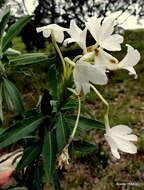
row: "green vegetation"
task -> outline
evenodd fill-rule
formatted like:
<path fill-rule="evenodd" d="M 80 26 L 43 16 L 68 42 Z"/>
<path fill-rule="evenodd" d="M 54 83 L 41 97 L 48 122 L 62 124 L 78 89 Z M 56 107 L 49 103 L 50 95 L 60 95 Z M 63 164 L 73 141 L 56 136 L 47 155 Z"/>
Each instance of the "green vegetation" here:
<path fill-rule="evenodd" d="M 108 73 L 110 79 L 108 85 L 99 87 L 97 87 L 110 104 L 111 108 L 110 115 L 111 126 L 121 123 L 130 126 L 139 138 L 137 145 L 138 147 L 138 153 L 135 155 L 121 154 L 121 159 L 117 161 L 111 155 L 109 147 L 105 141 L 102 130 L 94 130 L 90 132 L 85 136 L 83 138 L 97 144 L 97 149 L 91 153 L 82 153 L 76 152 L 74 161 L 71 160 L 72 166 L 68 170 L 68 172 L 64 172 L 64 176 L 62 176 L 63 184 L 62 183 L 63 190 L 115 190 L 120 189 L 133 190 L 140 190 L 144 189 L 144 166 L 143 162 L 144 144 L 144 52 L 144 30 L 137 30 L 133 31 L 125 31 L 125 43 L 130 44 L 140 52 L 141 56 L 141 60 L 137 66 L 135 67 L 138 75 L 138 79 L 134 79 L 134 77 L 128 75 L 127 71 L 120 71 Z M 23 92 L 23 98 L 27 107 L 32 107 L 38 102 L 38 96 L 37 89 L 44 85 L 46 80 L 48 79 L 47 69 L 47 65 L 40 65 L 35 69 L 31 68 L 32 73 L 29 73 L 18 80 L 17 85 Z M 84 99 L 83 104 L 86 104 L 93 112 L 96 116 L 97 120 L 103 121 L 103 117 L 106 108 L 96 95 L 91 93 Z M 21 41 L 20 36 L 14 40 L 14 48 L 24 53 L 26 52 L 25 46 Z M 50 55 L 54 53 L 54 49 L 49 45 L 47 43 L 47 48 L 42 51 Z M 125 46 L 122 53 L 117 52 L 116 55 L 121 60 L 126 52 Z M 14 73 L 13 77 L 15 81 L 19 75 Z M 39 73 L 36 78 L 35 73 Z M 24 81 L 22 85 L 20 84 Z M 39 83 L 35 81 L 39 81 Z"/>

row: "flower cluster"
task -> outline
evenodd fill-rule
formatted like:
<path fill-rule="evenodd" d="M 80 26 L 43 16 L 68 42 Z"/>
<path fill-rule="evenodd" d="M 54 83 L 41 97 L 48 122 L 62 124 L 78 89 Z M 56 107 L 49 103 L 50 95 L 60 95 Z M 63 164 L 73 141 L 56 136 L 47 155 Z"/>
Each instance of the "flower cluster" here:
<path fill-rule="evenodd" d="M 66 45 L 75 41 L 83 51 L 83 54 L 76 57 L 73 61 L 66 57 L 64 61 L 74 66 L 73 73 L 73 77 L 76 88 L 78 95 L 82 90 L 86 94 L 90 92 L 91 84 L 105 85 L 108 81 L 107 72 L 110 70 L 126 69 L 130 74 L 137 76 L 134 66 L 137 64 L 140 59 L 140 55 L 138 51 L 131 46 L 126 44 L 127 48 L 127 52 L 124 58 L 120 61 L 109 53 L 111 51 L 121 51 L 121 44 L 123 41 L 123 36 L 114 33 L 115 24 L 115 20 L 111 18 L 106 18 L 103 20 L 94 16 L 94 17 L 89 18 L 85 25 L 85 27 L 82 31 L 76 24 L 75 20 L 71 20 L 69 28 L 64 28 L 54 24 L 38 28 L 37 27 L 37 32 L 43 32 L 44 37 L 48 37 L 51 35 L 53 35 L 58 43 L 62 43 Z M 112 128 L 106 125 L 106 132 L 105 137 L 111 148 L 112 153 L 118 160 L 120 157 L 118 150 L 119 149 L 124 152 L 131 153 L 136 153 L 137 149 L 130 141 L 136 141 L 137 139 L 136 135 L 131 135 L 131 129 L 124 125 L 119 125 Z M 86 42 L 87 38 L 87 30 L 93 38 L 93 44 L 88 47 Z M 68 33 L 69 35 L 68 39 L 64 39 L 64 32 Z"/>

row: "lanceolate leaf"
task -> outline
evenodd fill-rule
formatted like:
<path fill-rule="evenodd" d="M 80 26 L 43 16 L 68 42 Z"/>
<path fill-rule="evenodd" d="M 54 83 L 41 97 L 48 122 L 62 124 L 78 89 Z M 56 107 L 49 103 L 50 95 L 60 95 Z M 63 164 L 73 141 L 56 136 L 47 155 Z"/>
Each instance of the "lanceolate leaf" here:
<path fill-rule="evenodd" d="M 11 144 L 12 144 L 25 137 L 30 133 L 32 132 L 44 121 L 45 117 L 43 116 L 37 116 L 37 117 L 30 119 L 26 119 L 20 122 L 18 122 L 14 125 L 5 131 L 1 134 L 0 135 L 0 148 L 2 148 L 6 147 Z"/>
<path fill-rule="evenodd" d="M 28 65 L 37 64 L 47 63 L 52 64 L 52 63 L 55 59 L 55 57 L 51 58 L 49 58 L 46 54 L 42 53 L 34 53 L 30 54 L 26 54 L 20 55 L 15 58 L 10 60 L 10 65 L 13 66 L 18 66 L 16 67 L 20 66 L 18 67 L 22 66 L 23 67 Z"/>
<path fill-rule="evenodd" d="M 36 143 L 31 146 L 25 149 L 22 157 L 20 161 L 17 166 L 16 170 L 19 171 L 23 169 L 27 166 L 33 161 L 40 155 L 42 149 L 42 145 L 37 143 Z"/>
<path fill-rule="evenodd" d="M 1 10 L 0 13 L 0 44 L 2 41 L 3 36 L 5 28 L 5 27 L 9 19 L 10 14 L 10 10 L 9 7 L 5 7 L 7 8 Z"/>
<path fill-rule="evenodd" d="M 73 141 L 73 146 L 75 150 L 82 152 L 89 152 L 93 151 L 98 147 L 94 144 L 92 144 L 88 142 L 84 141 Z"/>
<path fill-rule="evenodd" d="M 20 112 L 23 112 L 24 110 L 24 108 L 22 102 L 20 93 L 13 83 L 6 79 L 4 79 L 4 85 L 6 92 L 5 91 L 6 96 L 8 96 L 10 100 L 13 104 L 16 110 Z"/>
<path fill-rule="evenodd" d="M 8 44 L 9 44 L 12 39 L 18 34 L 27 23 L 31 20 L 32 16 L 25 16 L 21 18 L 17 21 L 17 22 L 10 26 L 9 29 L 8 29 L 6 34 L 3 40 L 2 46 L 2 50 L 3 52 L 8 48 L 7 45 Z"/>
<path fill-rule="evenodd" d="M 14 110 L 14 106 L 12 102 L 11 97 L 10 97 L 8 92 L 7 91 L 6 87 L 5 86 L 3 81 L 1 85 L 2 85 L 2 96 L 3 102 L 2 102 L 4 106 L 4 108 L 5 108 L 9 111 L 13 111 Z"/>
<path fill-rule="evenodd" d="M 57 99 L 57 75 L 55 65 L 52 65 L 49 69 L 48 75 L 48 79 L 50 87 L 52 93 L 53 99 Z"/>
<path fill-rule="evenodd" d="M 54 135 L 50 132 L 46 130 L 45 129 L 45 133 L 44 142 L 42 156 L 43 154 L 44 167 L 45 173 L 47 184 L 50 183 L 53 177 L 54 171 L 55 173 L 56 159 L 56 143 Z"/>
<path fill-rule="evenodd" d="M 63 150 L 64 146 L 68 143 L 68 139 L 70 135 L 70 130 L 68 125 L 65 120 L 65 119 L 61 113 L 59 115 L 58 121 L 56 125 L 56 134 L 57 142 L 58 150 L 61 151 Z"/>
<path fill-rule="evenodd" d="M 98 121 L 90 119 L 84 118 L 85 117 L 80 117 L 80 118 L 78 126 L 77 132 L 80 133 L 92 130 L 93 129 L 100 129 L 105 130 L 105 125 L 102 123 Z M 73 129 L 76 119 L 76 116 L 65 116 L 65 118 L 67 122 L 68 123 L 70 128 Z"/>

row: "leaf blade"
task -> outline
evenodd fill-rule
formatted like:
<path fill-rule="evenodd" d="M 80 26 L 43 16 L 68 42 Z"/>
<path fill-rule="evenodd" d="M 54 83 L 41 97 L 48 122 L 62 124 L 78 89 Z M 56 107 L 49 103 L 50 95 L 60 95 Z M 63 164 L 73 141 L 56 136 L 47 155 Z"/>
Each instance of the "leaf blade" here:
<path fill-rule="evenodd" d="M 24 66 L 35 64 L 50 63 L 52 63 L 55 59 L 55 57 L 49 58 L 46 54 L 42 53 L 33 53 L 31 54 L 26 54 L 20 55 L 15 58 L 10 60 L 10 65 L 13 66 L 19 67 L 21 66 L 25 67 Z"/>
<path fill-rule="evenodd" d="M 42 147 L 41 144 L 36 144 L 36 143 L 31 146 L 25 149 L 23 155 L 16 168 L 16 171 L 19 171 L 23 169 L 28 165 L 34 160 L 37 158 L 37 157 L 41 152 Z"/>
<path fill-rule="evenodd" d="M 4 38 L 3 37 L 2 49 L 3 53 L 8 47 L 8 45 L 11 41 L 22 29 L 27 23 L 31 20 L 32 16 L 25 16 L 21 18 L 20 18 L 17 22 L 10 26 L 9 29 L 8 29 L 6 34 Z"/>
<path fill-rule="evenodd" d="M 56 159 L 56 146 L 55 139 L 54 135 L 50 132 L 46 130 L 45 132 L 44 143 L 42 152 L 44 165 L 44 169 L 45 171 L 47 184 L 51 182 L 53 175 L 55 171 Z"/>
<path fill-rule="evenodd" d="M 43 116 L 38 116 L 40 117 L 25 120 L 22 122 L 18 122 L 13 126 L 5 131 L 1 134 L 0 135 L 0 148 L 3 148 L 8 146 L 14 143 L 28 135 L 28 134 L 32 132 L 44 121 L 45 117 Z"/>
<path fill-rule="evenodd" d="M 56 125 L 56 134 L 57 142 L 58 150 L 60 153 L 68 142 L 68 139 L 70 135 L 70 131 L 68 126 L 65 121 L 63 116 L 60 112 L 59 116 L 58 121 Z"/>

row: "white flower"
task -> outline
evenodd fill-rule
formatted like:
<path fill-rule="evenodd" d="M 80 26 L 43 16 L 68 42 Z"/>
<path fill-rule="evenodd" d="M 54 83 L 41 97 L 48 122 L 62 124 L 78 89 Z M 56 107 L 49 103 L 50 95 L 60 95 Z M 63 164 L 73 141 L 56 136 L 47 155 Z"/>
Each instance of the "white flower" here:
<path fill-rule="evenodd" d="M 115 126 L 106 130 L 106 134 L 104 135 L 109 145 L 110 145 L 111 151 L 114 157 L 118 159 L 120 158 L 120 153 L 119 155 L 118 148 L 121 151 L 128 153 L 133 154 L 137 153 L 137 147 L 131 142 L 129 141 L 137 141 L 137 136 L 130 133 L 133 131 L 128 126 L 122 125 L 118 125 L 116 126 Z"/>
<path fill-rule="evenodd" d="M 86 59 L 90 56 L 86 55 L 84 56 L 76 62 L 75 67 L 73 73 L 74 80 L 76 87 L 77 92 L 80 93 L 81 89 L 83 89 L 85 95 L 86 94 L 89 92 L 90 92 L 90 83 L 88 82 L 92 82 L 93 84 L 97 84 L 102 85 L 106 84 L 108 80 L 106 75 L 105 72 L 98 67 L 87 62 L 83 59 Z"/>
<path fill-rule="evenodd" d="M 67 31 L 67 32 L 70 36 L 70 38 L 67 38 L 64 42 L 65 46 L 68 42 L 69 43 L 75 42 L 78 43 L 78 44 L 85 52 L 86 48 L 86 37 L 87 29 L 82 30 L 76 25 L 75 20 L 71 20 L 70 25 L 70 27 Z"/>
<path fill-rule="evenodd" d="M 114 51 L 119 51 L 121 50 L 121 46 L 120 45 L 123 41 L 123 37 L 121 35 L 117 34 L 112 34 L 114 30 L 114 19 L 109 18 L 104 20 L 101 25 L 101 19 L 99 19 L 94 16 L 95 17 L 91 17 L 86 24 L 86 26 L 95 40 L 96 40 L 97 44 L 98 45 L 103 48 L 107 50 Z"/>
<path fill-rule="evenodd" d="M 95 58 L 95 64 L 105 70 L 108 69 L 110 70 L 125 69 L 129 71 L 129 75 L 130 74 L 136 75 L 136 72 L 134 68 L 132 67 L 135 66 L 137 64 L 140 59 L 140 53 L 135 49 L 131 46 L 127 44 L 127 53 L 126 55 L 120 62 L 114 57 L 108 53 L 104 51 L 100 48 L 95 51 L 95 55 L 94 60 Z"/>
<path fill-rule="evenodd" d="M 130 74 L 136 75 L 136 72 L 134 68 L 132 67 L 134 66 L 139 62 L 140 58 L 140 53 L 135 49 L 131 46 L 127 44 L 127 48 L 128 47 L 126 56 L 122 59 L 123 60 L 118 63 L 120 64 L 118 64 L 120 69 L 125 69 L 129 71 L 129 75 Z"/>
<path fill-rule="evenodd" d="M 38 0 L 25 0 L 23 1 L 26 9 L 26 13 L 29 13 L 27 14 L 32 15 L 34 12 L 36 8 L 39 4 Z"/>
<path fill-rule="evenodd" d="M 51 35 L 52 31 L 54 35 L 57 42 L 62 43 L 64 39 L 64 31 L 68 30 L 67 29 L 56 24 L 52 24 L 42 27 L 40 27 L 36 28 L 37 32 L 43 32 L 43 36 L 46 38 L 47 38 Z"/>

